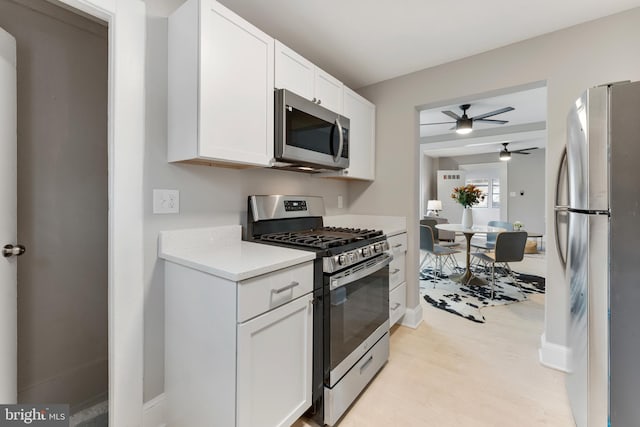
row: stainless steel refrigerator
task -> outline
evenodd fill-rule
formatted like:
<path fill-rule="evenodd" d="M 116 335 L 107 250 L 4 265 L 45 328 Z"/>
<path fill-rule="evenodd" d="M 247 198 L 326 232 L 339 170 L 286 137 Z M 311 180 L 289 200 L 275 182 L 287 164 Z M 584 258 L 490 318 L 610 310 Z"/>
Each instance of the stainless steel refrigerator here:
<path fill-rule="evenodd" d="M 587 90 L 572 106 L 567 123 L 568 208 L 567 281 L 570 286 L 570 320 L 569 324 L 570 370 L 566 383 L 570 403 L 577 427 L 623 427 L 640 426 L 640 82 L 607 85 Z"/>

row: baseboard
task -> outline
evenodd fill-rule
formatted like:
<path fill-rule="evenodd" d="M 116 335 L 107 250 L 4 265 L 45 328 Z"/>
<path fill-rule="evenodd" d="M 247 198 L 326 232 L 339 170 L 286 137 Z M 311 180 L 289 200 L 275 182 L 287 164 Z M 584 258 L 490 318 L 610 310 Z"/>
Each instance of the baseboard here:
<path fill-rule="evenodd" d="M 548 342 L 544 333 L 541 336 L 541 345 L 539 351 L 539 360 L 542 365 L 564 372 L 569 372 L 569 353 L 570 351 L 568 347 Z"/>
<path fill-rule="evenodd" d="M 406 308 L 406 311 L 400 323 L 401 325 L 416 329 L 423 320 L 423 310 L 421 304 L 419 304 L 413 308 Z"/>
<path fill-rule="evenodd" d="M 166 427 L 166 422 L 165 406 L 166 402 L 165 395 L 164 393 L 157 396 L 143 405 L 143 427 Z"/>

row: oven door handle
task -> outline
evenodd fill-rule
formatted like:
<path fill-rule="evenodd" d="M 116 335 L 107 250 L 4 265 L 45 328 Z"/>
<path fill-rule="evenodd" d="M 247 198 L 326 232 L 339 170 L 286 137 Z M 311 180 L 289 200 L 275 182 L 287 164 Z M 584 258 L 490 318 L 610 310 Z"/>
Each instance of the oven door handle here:
<path fill-rule="evenodd" d="M 348 270 L 330 279 L 330 291 L 346 285 L 371 274 L 389 265 L 393 258 L 392 254 L 384 253 L 375 264 L 371 264 L 365 268 L 356 267 Z"/>

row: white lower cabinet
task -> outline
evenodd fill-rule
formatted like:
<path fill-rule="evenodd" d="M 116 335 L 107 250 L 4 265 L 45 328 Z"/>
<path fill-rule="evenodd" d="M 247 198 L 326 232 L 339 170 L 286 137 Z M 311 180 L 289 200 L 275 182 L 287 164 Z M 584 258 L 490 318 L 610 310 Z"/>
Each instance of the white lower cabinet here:
<path fill-rule="evenodd" d="M 266 426 L 290 426 L 311 404 L 312 379 L 310 366 L 312 362 L 312 295 L 308 294 L 283 306 L 238 326 L 237 409 L 237 426 L 245 427 Z"/>
<path fill-rule="evenodd" d="M 311 406 L 312 384 L 313 263 L 307 262 L 243 281 L 235 282 L 167 261 L 165 267 L 165 386 L 167 426 L 274 427 L 288 427 Z"/>
<path fill-rule="evenodd" d="M 393 325 L 398 322 L 406 312 L 406 282 L 404 282 L 390 291 L 389 300 L 389 309 L 390 325 Z"/>
<path fill-rule="evenodd" d="M 389 310 L 390 326 L 392 326 L 400 320 L 406 311 L 406 263 L 407 237 L 406 233 L 402 233 L 391 236 L 388 236 L 388 242 L 394 258 L 389 267 L 389 287 L 390 291 L 389 300 Z"/>

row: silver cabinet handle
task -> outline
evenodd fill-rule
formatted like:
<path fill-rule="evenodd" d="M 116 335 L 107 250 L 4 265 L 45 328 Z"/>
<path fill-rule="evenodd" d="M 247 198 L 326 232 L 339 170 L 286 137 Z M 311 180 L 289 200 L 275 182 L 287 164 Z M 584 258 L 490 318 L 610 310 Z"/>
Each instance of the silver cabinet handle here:
<path fill-rule="evenodd" d="M 2 249 L 2 255 L 6 258 L 23 255 L 26 251 L 26 250 L 25 246 L 17 244 L 18 245 L 6 244 Z"/>
<path fill-rule="evenodd" d="M 397 310 L 401 305 L 400 303 L 395 303 L 393 307 L 390 309 L 393 311 Z"/>
<path fill-rule="evenodd" d="M 402 246 L 402 244 L 400 243 L 398 244 L 396 244 L 392 247 L 394 248 L 398 248 Z"/>
<path fill-rule="evenodd" d="M 391 274 L 395 274 L 399 272 L 400 270 L 401 269 L 398 268 L 394 269 L 391 273 Z"/>
<path fill-rule="evenodd" d="M 288 285 L 278 289 L 272 289 L 271 292 L 277 294 L 281 293 L 287 290 L 289 290 L 297 286 L 299 286 L 300 283 L 296 281 L 293 281 Z"/>

